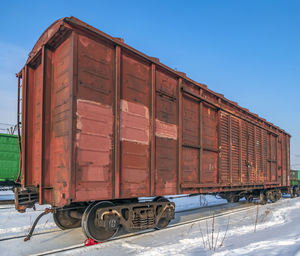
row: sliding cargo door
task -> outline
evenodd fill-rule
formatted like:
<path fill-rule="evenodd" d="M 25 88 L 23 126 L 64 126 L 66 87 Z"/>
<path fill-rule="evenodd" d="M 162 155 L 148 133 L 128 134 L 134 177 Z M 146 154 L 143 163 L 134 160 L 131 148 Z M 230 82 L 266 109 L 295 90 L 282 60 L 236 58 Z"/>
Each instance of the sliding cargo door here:
<path fill-rule="evenodd" d="M 200 180 L 200 114 L 200 108 L 199 101 L 195 98 L 189 97 L 183 94 L 182 103 L 183 113 L 182 122 L 182 179 L 182 183 L 186 185 L 188 183 L 194 184 L 198 184 Z"/>
<path fill-rule="evenodd" d="M 182 177 L 181 177 L 184 188 L 192 187 L 197 188 L 215 186 L 217 182 L 218 154 L 218 113 L 217 109 L 196 97 L 191 97 L 188 95 L 183 93 L 182 104 L 183 113 L 182 122 Z M 196 192 L 196 189 L 192 191 L 190 192 Z"/>

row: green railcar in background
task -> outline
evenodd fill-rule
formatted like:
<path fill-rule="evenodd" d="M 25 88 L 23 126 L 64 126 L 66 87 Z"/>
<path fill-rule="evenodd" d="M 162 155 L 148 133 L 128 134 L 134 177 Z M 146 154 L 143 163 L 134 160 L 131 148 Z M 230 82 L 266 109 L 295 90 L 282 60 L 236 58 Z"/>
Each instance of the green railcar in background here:
<path fill-rule="evenodd" d="M 291 186 L 293 186 L 300 185 L 300 170 L 291 170 L 290 173 L 290 182 Z"/>
<path fill-rule="evenodd" d="M 19 168 L 19 160 L 20 156 L 19 151 L 18 136 L 14 135 L 4 134 L 0 133 L 0 186 L 9 186 L 13 185 L 16 180 L 18 176 Z"/>
<path fill-rule="evenodd" d="M 290 170 L 290 179 L 291 191 L 293 192 L 292 196 L 300 196 L 300 170 Z"/>

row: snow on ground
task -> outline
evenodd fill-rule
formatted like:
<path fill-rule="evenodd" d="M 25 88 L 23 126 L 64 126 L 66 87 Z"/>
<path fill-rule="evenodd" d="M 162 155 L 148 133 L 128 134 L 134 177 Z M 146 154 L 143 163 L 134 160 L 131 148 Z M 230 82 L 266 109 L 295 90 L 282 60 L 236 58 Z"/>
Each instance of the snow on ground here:
<path fill-rule="evenodd" d="M 274 204 L 254 206 L 241 212 L 235 213 L 228 216 L 217 217 L 213 220 L 201 221 L 191 224 L 187 224 L 155 232 L 147 233 L 138 236 L 121 239 L 89 247 L 64 252 L 61 254 L 76 255 L 116 255 L 136 255 L 214 255 L 218 256 L 233 255 L 300 255 L 300 223 L 298 219 L 300 212 L 300 198 L 281 200 Z M 16 255 L 26 255 L 82 244 L 84 239 L 81 228 L 68 231 L 59 231 L 34 237 L 28 242 L 24 243 L 21 238 L 17 240 L 2 240 L 4 238 L 16 235 L 23 235 L 28 232 L 30 225 L 46 206 L 38 206 L 36 212 L 29 208 L 26 213 L 19 213 L 15 210 L 13 205 L 0 206 L 0 255 L 12 255 L 11 251 Z M 176 203 L 176 215 L 172 223 L 176 223 L 207 215 L 212 211 L 217 212 L 221 209 L 230 208 L 230 204 L 223 205 L 226 201 L 212 196 L 180 197 L 171 195 L 170 199 Z M 58 230 L 53 221 L 52 213 L 43 217 L 39 223 L 37 231 Z M 211 208 L 206 207 L 188 212 L 183 211 L 211 205 L 218 205 Z M 15 242 L 19 245 L 14 247 Z M 4 249 L 6 253 L 2 254 Z"/>
<path fill-rule="evenodd" d="M 9 237 L 15 235 L 24 235 L 28 233 L 32 224 L 36 218 L 46 207 L 51 207 L 48 205 L 42 206 L 36 205 L 36 212 L 32 209 L 27 209 L 25 213 L 19 213 L 15 210 L 14 205 L 0 205 L 0 239 L 5 237 Z M 175 202 L 176 206 L 176 212 L 184 210 L 194 209 L 198 208 L 202 206 L 215 205 L 226 203 L 226 200 L 218 199 L 213 196 L 204 196 L 186 197 L 170 196 L 171 201 Z M 52 230 L 56 230 L 58 229 L 53 219 L 52 214 L 49 214 L 41 218 L 41 219 L 36 227 L 35 232 L 39 232 Z M 13 193 L 10 191 L 0 191 L 0 197 L 3 200 L 8 200 L 13 199 Z"/>
<path fill-rule="evenodd" d="M 0 189 L 0 200 L 14 200 L 14 194 L 12 190 L 2 191 Z"/>
<path fill-rule="evenodd" d="M 115 255 L 116 251 L 120 255 L 151 255 L 155 256 L 160 255 L 214 255 L 218 256 L 233 255 L 296 255 L 300 256 L 300 224 L 299 220 L 300 210 L 300 198 L 281 200 L 275 204 L 271 204 L 254 206 L 242 212 L 235 213 L 228 216 L 217 217 L 214 220 L 202 221 L 192 224 L 188 224 L 142 235 L 135 237 L 131 237 L 106 243 L 62 253 L 69 255 Z"/>
<path fill-rule="evenodd" d="M 194 196 L 188 197 L 180 195 L 178 196 L 172 196 L 166 197 L 171 201 L 175 203 L 176 207 L 176 212 L 178 212 L 186 210 L 196 209 L 200 207 L 204 207 L 208 206 L 224 204 L 227 203 L 227 200 L 222 199 L 218 197 L 211 195 L 204 195 Z"/>
<path fill-rule="evenodd" d="M 26 213 L 20 213 L 16 211 L 14 205 L 0 205 L 0 240 L 4 238 L 16 235 L 26 235 L 29 231 L 31 226 L 36 218 L 46 207 L 50 207 L 49 205 L 41 206 L 37 206 L 35 211 L 32 209 L 27 209 Z M 44 217 L 41 220 L 38 224 L 36 228 L 36 232 L 48 230 L 57 230 L 57 227 L 53 220 L 52 214 L 49 214 Z M 13 200 L 14 196 L 13 192 L 9 190 L 10 191 L 0 191 L 0 200 Z"/>

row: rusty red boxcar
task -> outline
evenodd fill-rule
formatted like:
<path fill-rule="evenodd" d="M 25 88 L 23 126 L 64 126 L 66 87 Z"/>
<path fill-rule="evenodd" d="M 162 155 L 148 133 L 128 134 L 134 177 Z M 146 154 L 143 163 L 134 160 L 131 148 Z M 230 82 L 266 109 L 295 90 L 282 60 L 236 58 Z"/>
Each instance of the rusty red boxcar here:
<path fill-rule="evenodd" d="M 16 207 L 20 212 L 36 204 L 51 204 L 56 223 L 62 228 L 82 227 L 87 236 L 99 241 L 111 237 L 121 225 L 132 231 L 152 227 L 164 228 L 174 216 L 174 204 L 165 199 L 163 195 L 180 194 L 217 193 L 232 202 L 244 196 L 249 199 L 255 196 L 274 200 L 280 197 L 280 192 L 289 188 L 289 148 L 290 134 L 209 89 L 204 85 L 191 80 L 187 76 L 164 65 L 156 58 L 148 56 L 130 47 L 121 38 L 114 38 L 75 18 L 71 17 L 58 20 L 45 31 L 34 46 L 24 67 L 18 75 L 20 97 L 22 101 L 21 141 L 22 155 L 21 160 L 22 188 L 16 189 Z M 137 197 L 155 197 L 154 202 L 139 203 Z"/>

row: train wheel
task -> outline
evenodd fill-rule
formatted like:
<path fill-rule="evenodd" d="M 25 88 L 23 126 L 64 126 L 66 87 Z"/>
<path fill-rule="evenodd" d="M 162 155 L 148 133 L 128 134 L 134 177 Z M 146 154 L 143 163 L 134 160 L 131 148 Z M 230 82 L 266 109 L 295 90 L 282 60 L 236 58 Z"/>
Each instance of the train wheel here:
<path fill-rule="evenodd" d="M 263 205 L 267 203 L 267 198 L 263 192 L 261 192 L 259 198 L 259 203 Z"/>
<path fill-rule="evenodd" d="M 225 199 L 229 202 L 227 203 L 235 203 L 239 202 L 240 197 L 239 196 L 239 195 L 233 193 L 229 193 L 231 194 L 226 195 Z"/>
<path fill-rule="evenodd" d="M 115 205 L 111 202 L 107 201 L 102 201 L 104 202 L 99 202 L 89 205 L 85 211 L 83 215 L 81 225 L 82 225 L 82 229 L 87 238 L 91 238 L 96 241 L 98 241 L 98 242 L 107 240 L 112 237 L 117 233 L 119 227 L 113 230 L 108 229 L 108 230 L 103 227 L 100 227 L 95 224 L 96 211 L 100 208 L 112 206 Z"/>
<path fill-rule="evenodd" d="M 164 228 L 167 227 L 171 220 L 165 217 L 161 217 L 158 222 L 156 226 L 155 225 L 155 229 L 159 230 Z M 157 198 L 156 198 L 152 201 L 159 202 L 170 202 L 169 200 L 163 197 L 159 197 Z"/>
<path fill-rule="evenodd" d="M 250 203 L 252 203 L 254 198 L 253 199 L 253 195 L 249 194 L 248 193 L 245 197 L 247 202 Z"/>
<path fill-rule="evenodd" d="M 282 198 L 282 194 L 280 190 L 276 190 L 275 194 L 275 198 L 277 202 L 279 200 Z"/>
<path fill-rule="evenodd" d="M 266 192 L 266 199 L 272 201 L 270 202 L 275 203 L 277 200 L 276 195 L 276 191 L 272 190 L 270 190 Z"/>
<path fill-rule="evenodd" d="M 71 211 L 66 208 L 61 208 L 54 212 L 53 215 L 54 221 L 59 228 L 63 230 L 75 228 L 77 228 L 81 226 L 81 221 L 80 219 L 72 218 L 69 213 Z"/>

